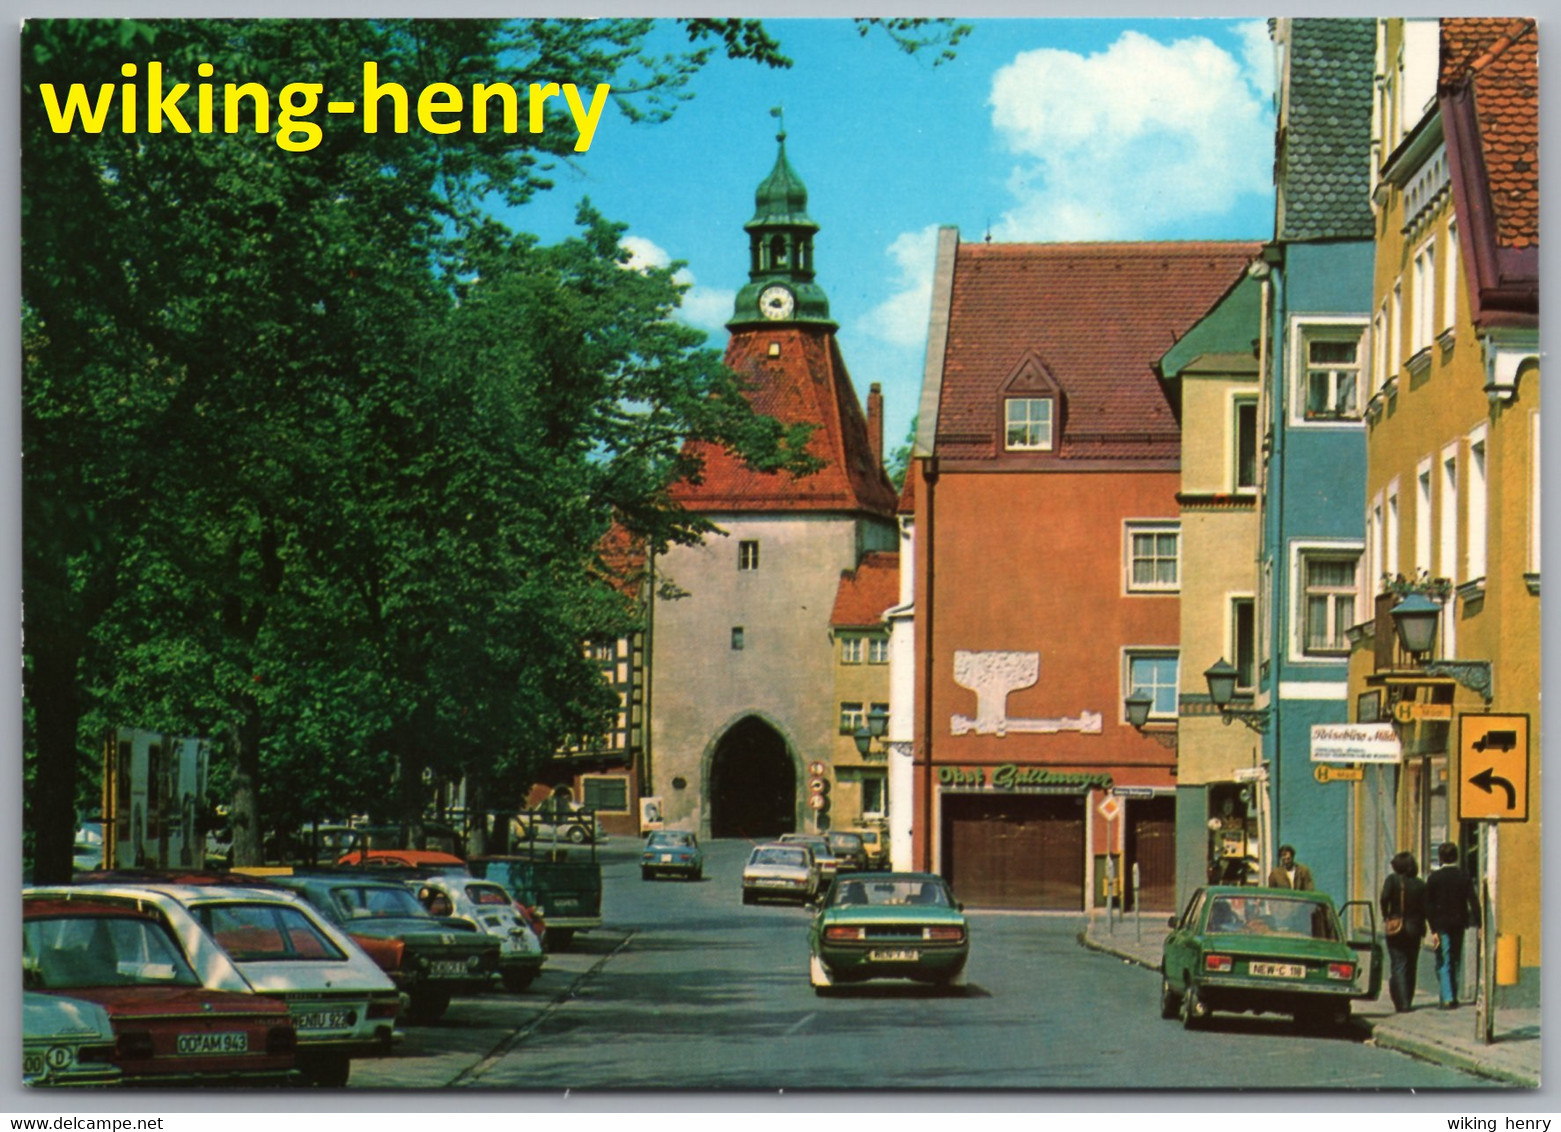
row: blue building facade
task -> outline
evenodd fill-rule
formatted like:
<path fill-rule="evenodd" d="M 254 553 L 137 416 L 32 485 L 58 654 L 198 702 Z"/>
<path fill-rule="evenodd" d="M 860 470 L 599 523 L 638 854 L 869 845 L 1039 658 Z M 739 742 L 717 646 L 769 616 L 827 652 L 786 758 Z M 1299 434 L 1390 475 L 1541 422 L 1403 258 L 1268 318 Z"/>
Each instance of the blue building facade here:
<path fill-rule="evenodd" d="M 1313 874 L 1318 888 L 1341 899 L 1348 891 L 1348 785 L 1316 780 L 1311 759 L 1312 726 L 1349 721 L 1347 631 L 1367 618 L 1365 502 L 1366 439 L 1362 413 L 1367 393 L 1374 248 L 1370 177 L 1375 30 L 1371 19 L 1276 20 L 1273 33 L 1280 50 L 1275 239 L 1265 251 L 1264 427 L 1258 591 L 1267 606 L 1260 611 L 1258 701 L 1268 705 L 1264 746 L 1269 817 L 1261 867 L 1272 868 L 1280 845 L 1290 843 Z"/>

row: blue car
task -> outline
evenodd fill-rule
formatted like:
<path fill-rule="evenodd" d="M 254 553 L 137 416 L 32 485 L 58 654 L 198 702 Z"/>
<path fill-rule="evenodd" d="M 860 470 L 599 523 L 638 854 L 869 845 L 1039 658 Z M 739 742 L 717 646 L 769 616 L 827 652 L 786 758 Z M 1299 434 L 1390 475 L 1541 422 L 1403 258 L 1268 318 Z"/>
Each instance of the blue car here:
<path fill-rule="evenodd" d="M 680 875 L 696 881 L 702 879 L 703 857 L 695 834 L 683 831 L 664 830 L 652 832 L 647 838 L 641 857 L 642 878 L 648 880 L 660 875 Z"/>

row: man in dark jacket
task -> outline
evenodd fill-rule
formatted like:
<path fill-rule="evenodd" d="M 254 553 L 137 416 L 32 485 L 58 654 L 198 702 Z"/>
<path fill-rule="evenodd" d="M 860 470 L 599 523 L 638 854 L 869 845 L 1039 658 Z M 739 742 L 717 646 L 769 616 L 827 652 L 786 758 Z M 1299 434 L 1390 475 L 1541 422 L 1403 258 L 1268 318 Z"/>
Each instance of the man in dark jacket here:
<path fill-rule="evenodd" d="M 1385 921 L 1396 917 L 1403 922 L 1400 931 L 1387 937 L 1389 963 L 1389 991 L 1395 1010 L 1403 1013 L 1411 1009 L 1417 982 L 1418 958 L 1426 928 L 1426 882 L 1418 878 L 1418 866 L 1413 854 L 1406 851 L 1396 854 L 1391 861 L 1391 872 L 1384 882 L 1378 902 Z"/>
<path fill-rule="evenodd" d="M 1439 867 L 1431 872 L 1426 883 L 1426 908 L 1432 943 L 1435 949 L 1440 1002 L 1442 1009 L 1456 1008 L 1465 928 L 1480 926 L 1480 909 L 1474 884 L 1466 870 L 1458 864 L 1459 852 L 1455 843 L 1445 842 L 1438 849 Z"/>

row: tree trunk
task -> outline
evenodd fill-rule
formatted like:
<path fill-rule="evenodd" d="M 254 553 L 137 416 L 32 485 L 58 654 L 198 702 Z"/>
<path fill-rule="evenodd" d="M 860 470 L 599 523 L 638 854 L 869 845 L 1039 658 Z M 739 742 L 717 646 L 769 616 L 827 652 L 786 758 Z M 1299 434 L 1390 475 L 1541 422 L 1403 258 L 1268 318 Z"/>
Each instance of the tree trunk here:
<path fill-rule="evenodd" d="M 75 799 L 80 761 L 78 738 L 81 710 L 76 676 L 80 655 L 69 647 L 45 647 L 32 649 L 30 670 L 26 680 L 26 694 L 34 713 L 37 750 L 33 783 L 28 800 L 34 834 L 33 882 L 41 884 L 68 883 L 72 877 L 75 823 Z M 105 837 L 115 836 L 113 830 L 105 828 Z"/>
<path fill-rule="evenodd" d="M 242 720 L 233 739 L 233 765 L 231 781 L 230 825 L 232 833 L 232 865 L 253 867 L 264 865 L 263 831 L 259 800 L 259 784 L 261 773 L 259 746 L 261 730 L 259 706 L 253 696 L 243 696 Z"/>

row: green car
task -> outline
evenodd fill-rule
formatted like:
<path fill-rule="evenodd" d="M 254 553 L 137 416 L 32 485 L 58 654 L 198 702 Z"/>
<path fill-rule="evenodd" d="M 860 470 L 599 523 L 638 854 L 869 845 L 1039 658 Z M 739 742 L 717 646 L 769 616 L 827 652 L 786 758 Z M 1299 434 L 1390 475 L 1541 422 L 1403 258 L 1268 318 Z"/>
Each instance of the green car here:
<path fill-rule="evenodd" d="M 908 979 L 944 986 L 964 986 L 970 934 L 961 904 L 955 901 L 944 879 L 934 874 L 902 872 L 856 872 L 837 879 L 822 902 L 810 929 L 810 980 L 817 994 L 823 995 L 836 985 L 876 979 Z"/>
<path fill-rule="evenodd" d="M 1386 947 L 1378 935 L 1374 906 L 1368 901 L 1348 901 L 1342 910 L 1352 929 L 1347 933 L 1330 897 L 1318 892 L 1242 886 L 1214 886 L 1197 889 L 1180 917 L 1172 917 L 1162 956 L 1161 1016 L 1180 1019 L 1189 1030 L 1202 1024 L 1215 1011 L 1287 1014 L 1300 1023 L 1348 1024 L 1354 999 L 1374 1000 L 1380 993 Z"/>

